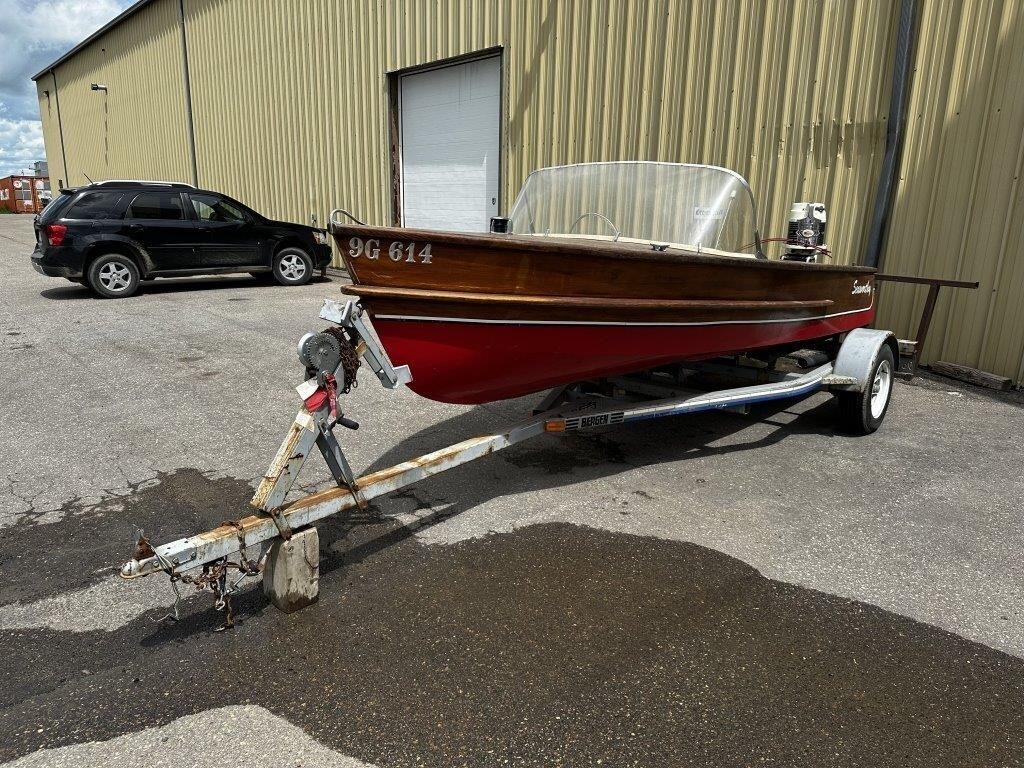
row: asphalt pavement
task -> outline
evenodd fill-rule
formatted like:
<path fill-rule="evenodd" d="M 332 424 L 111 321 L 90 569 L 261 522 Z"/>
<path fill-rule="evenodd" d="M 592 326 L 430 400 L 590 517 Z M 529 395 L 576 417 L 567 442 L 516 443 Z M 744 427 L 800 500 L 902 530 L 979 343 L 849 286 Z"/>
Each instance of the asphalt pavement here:
<path fill-rule="evenodd" d="M 705 414 L 564 437 L 544 436 L 418 484 L 354 516 L 322 524 L 320 602 L 293 615 L 280 614 L 254 586 L 235 599 L 240 623 L 226 632 L 208 594 L 186 593 L 180 622 L 165 619 L 174 598 L 164 578 L 122 582 L 116 575 L 139 527 L 157 544 L 240 516 L 297 409 L 295 341 L 316 328 L 321 298 L 339 296 L 340 277 L 293 289 L 263 285 L 246 276 L 156 281 L 128 300 L 98 300 L 81 286 L 30 270 L 31 218 L 0 215 L 0 258 L 7 267 L 0 312 L 0 757 L 1 765 L 296 766 L 602 765 L 677 766 L 1024 766 L 1024 534 L 1018 454 L 1024 402 L 929 376 L 896 385 L 891 411 L 878 434 L 856 438 L 835 431 L 835 405 L 827 395 L 761 409 L 753 415 Z M 407 391 L 387 392 L 364 370 L 344 409 L 363 426 L 343 439 L 357 472 L 382 467 L 516 421 L 537 397 L 468 408 L 431 403 Z M 302 491 L 326 487 L 330 473 L 313 459 L 303 471 Z"/>

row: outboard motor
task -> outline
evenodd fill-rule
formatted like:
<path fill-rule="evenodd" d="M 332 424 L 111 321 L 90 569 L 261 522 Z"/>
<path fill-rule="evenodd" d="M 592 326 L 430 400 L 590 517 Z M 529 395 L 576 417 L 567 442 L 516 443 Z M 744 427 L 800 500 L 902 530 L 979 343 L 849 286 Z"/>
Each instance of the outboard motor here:
<path fill-rule="evenodd" d="M 808 262 L 812 263 L 818 261 L 819 252 L 823 250 L 826 228 L 826 208 L 823 203 L 811 202 L 798 202 L 793 204 L 789 217 L 787 237 L 787 250 L 782 256 L 782 260 Z"/>

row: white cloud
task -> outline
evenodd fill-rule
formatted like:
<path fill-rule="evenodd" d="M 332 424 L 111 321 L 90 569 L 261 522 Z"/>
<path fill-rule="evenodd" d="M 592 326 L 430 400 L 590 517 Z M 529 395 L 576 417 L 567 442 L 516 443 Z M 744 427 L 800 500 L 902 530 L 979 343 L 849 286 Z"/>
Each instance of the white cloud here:
<path fill-rule="evenodd" d="M 30 77 L 121 12 L 133 0 L 0 0 L 0 177 L 43 158 L 43 147 L 35 88 Z"/>
<path fill-rule="evenodd" d="M 7 31 L 38 46 L 61 45 L 73 45 L 117 15 L 126 4 L 117 0 L 43 0 L 34 3 L 16 0 L 2 0 L 0 8 L 8 8 L 10 12 L 0 19 L 0 40 Z"/>
<path fill-rule="evenodd" d="M 44 159 L 45 155 L 41 123 L 36 120 L 11 120 L 0 117 L 0 174 L 5 175 L 15 171 L 30 169 L 34 161 Z"/>

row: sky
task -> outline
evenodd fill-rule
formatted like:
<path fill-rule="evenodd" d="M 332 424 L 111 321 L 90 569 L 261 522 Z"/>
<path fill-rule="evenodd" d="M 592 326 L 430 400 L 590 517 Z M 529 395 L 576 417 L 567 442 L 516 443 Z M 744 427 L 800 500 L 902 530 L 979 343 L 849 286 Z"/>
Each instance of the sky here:
<path fill-rule="evenodd" d="M 34 161 L 45 159 L 45 154 L 35 86 L 30 77 L 114 17 L 134 0 L 0 0 L 0 177 L 30 169 Z"/>

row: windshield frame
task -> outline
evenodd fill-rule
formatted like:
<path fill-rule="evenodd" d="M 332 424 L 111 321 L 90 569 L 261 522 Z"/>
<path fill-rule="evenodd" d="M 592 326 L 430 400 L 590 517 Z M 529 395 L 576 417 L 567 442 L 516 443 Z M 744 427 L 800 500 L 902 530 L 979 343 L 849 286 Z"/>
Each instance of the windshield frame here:
<path fill-rule="evenodd" d="M 570 168 L 609 166 L 659 166 L 677 168 L 689 168 L 711 170 L 722 172 L 734 178 L 746 193 L 749 201 L 753 223 L 753 237 L 754 257 L 758 259 L 766 259 L 763 249 L 758 223 L 757 208 L 752 189 L 747 181 L 741 174 L 727 167 L 700 163 L 676 163 L 661 161 L 637 160 L 623 160 L 619 161 L 601 161 L 582 163 L 571 163 L 537 168 L 529 173 L 521 186 L 509 212 L 509 219 L 517 207 L 524 190 L 526 190 L 531 178 L 536 174 Z M 530 208 L 529 199 L 525 198 L 523 202 L 533 230 L 534 219 Z M 530 234 L 537 235 L 536 229 Z"/>

